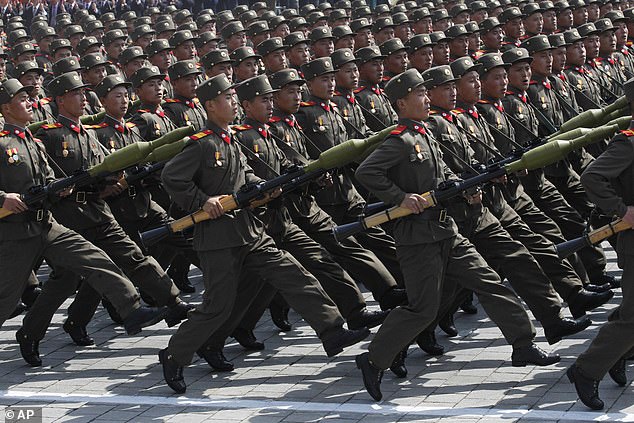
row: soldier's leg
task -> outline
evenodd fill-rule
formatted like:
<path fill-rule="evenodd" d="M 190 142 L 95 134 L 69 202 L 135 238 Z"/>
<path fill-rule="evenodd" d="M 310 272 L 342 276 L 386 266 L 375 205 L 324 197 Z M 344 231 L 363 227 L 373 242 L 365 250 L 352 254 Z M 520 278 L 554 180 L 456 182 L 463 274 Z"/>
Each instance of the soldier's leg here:
<path fill-rule="evenodd" d="M 480 254 L 492 268 L 500 274 L 504 274 L 515 291 L 526 303 L 535 316 L 536 319 L 543 323 L 547 323 L 559 320 L 561 303 L 548 278 L 524 245 L 512 239 L 508 233 L 501 226 L 498 220 L 485 208 L 478 224 L 478 228 L 469 239 L 474 245 Z"/>
<path fill-rule="evenodd" d="M 0 327 L 14 311 L 22 294 L 36 262 L 39 257 L 39 253 L 42 249 L 42 238 L 38 236 L 30 238 L 18 240 L 3 240 L 0 246 L 0 263 L 2 263 L 2 272 L 0 272 Z"/>
<path fill-rule="evenodd" d="M 365 302 L 355 282 L 341 266 L 335 262 L 327 251 L 295 225 L 287 227 L 283 236 L 275 240 L 277 247 L 288 252 L 309 272 L 318 279 L 322 287 L 333 300 L 344 318 L 349 317 L 352 313 L 365 307 Z"/>
<path fill-rule="evenodd" d="M 369 346 L 369 359 L 378 369 L 385 369 L 389 368 L 397 354 L 405 348 L 422 331 L 435 319 L 439 309 L 445 269 L 451 253 L 453 238 L 433 243 L 397 247 L 397 254 L 404 276 L 405 287 L 408 292 L 408 304 L 393 309 L 379 329 Z"/>
<path fill-rule="evenodd" d="M 601 380 L 608 371 L 619 359 L 628 355 L 634 347 L 634 265 L 634 254 L 631 252 L 618 258 L 623 265 L 622 286 L 622 299 L 618 314 L 613 319 L 603 324 L 598 333 L 586 351 L 579 356 L 576 362 L 583 374 L 595 380 Z"/>
<path fill-rule="evenodd" d="M 499 327 L 507 342 L 515 348 L 531 345 L 535 335 L 535 329 L 531 322 L 529 317 L 516 295 L 508 288 L 502 284 L 496 273 L 488 266 L 486 262 L 477 252 L 471 243 L 459 235 L 455 241 L 452 249 L 450 259 L 446 267 L 446 279 L 453 278 L 460 285 L 473 291 L 477 295 L 484 310 L 494 323 Z"/>
<path fill-rule="evenodd" d="M 276 289 L 267 283 L 262 287 L 257 296 L 243 315 L 236 327 L 246 331 L 253 331 L 275 297 L 278 293 L 277 289 Z"/>
<path fill-rule="evenodd" d="M 562 298 L 566 300 L 581 290 L 583 286 L 581 280 L 577 275 L 572 267 L 567 261 L 563 261 L 559 259 L 555 251 L 553 243 L 548 240 L 543 236 L 532 231 L 529 227 L 511 207 L 505 207 L 499 219 L 504 229 L 510 234 L 512 238 L 522 243 L 529 251 L 539 264 L 552 283 L 553 287 Z"/>
<path fill-rule="evenodd" d="M 553 184 L 569 205 L 570 204 L 585 220 L 589 219 L 591 213 L 595 206 L 590 202 L 584 189 L 580 182 L 578 174 L 571 170 L 569 174 L 565 177 L 554 177 L 548 176 L 548 180 Z"/>
<path fill-rule="evenodd" d="M 159 306 L 175 304 L 178 300 L 179 291 L 153 257 L 145 256 L 136 244 L 130 239 L 116 222 L 112 222 L 99 228 L 93 241 L 96 246 L 103 249 L 139 289 L 149 294 Z"/>

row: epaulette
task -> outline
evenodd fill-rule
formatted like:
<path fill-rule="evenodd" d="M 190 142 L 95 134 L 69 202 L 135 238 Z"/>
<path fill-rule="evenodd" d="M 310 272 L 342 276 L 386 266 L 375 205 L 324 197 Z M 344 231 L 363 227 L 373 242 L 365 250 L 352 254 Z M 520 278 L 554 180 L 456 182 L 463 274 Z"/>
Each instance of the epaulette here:
<path fill-rule="evenodd" d="M 190 136 L 190 139 L 194 140 L 198 140 L 201 139 L 210 134 L 214 132 L 213 131 L 208 129 L 197 133 Z"/>
<path fill-rule="evenodd" d="M 63 126 L 61 123 L 57 122 L 55 123 L 49 124 L 45 124 L 40 127 L 46 130 L 50 129 L 59 128 Z"/>
<path fill-rule="evenodd" d="M 483 99 L 478 100 L 478 103 L 481 104 L 493 104 L 493 102 L 489 100 Z"/>
<path fill-rule="evenodd" d="M 91 125 L 84 125 L 84 128 L 87 129 L 95 129 L 104 128 L 109 126 L 106 122 L 102 122 L 102 123 Z"/>
<path fill-rule="evenodd" d="M 456 108 L 451 111 L 456 114 L 461 114 L 466 112 L 466 110 L 462 108 Z"/>
<path fill-rule="evenodd" d="M 140 113 L 149 113 L 151 112 L 147 109 L 138 109 L 137 112 Z"/>
<path fill-rule="evenodd" d="M 45 97 L 41 99 L 40 98 L 40 102 L 42 105 L 50 103 L 52 100 L 53 99 L 49 97 Z"/>
<path fill-rule="evenodd" d="M 399 135 L 408 127 L 405 125 L 398 125 L 395 129 L 390 132 L 391 135 Z"/>
<path fill-rule="evenodd" d="M 5 130 L 0 132 L 0 137 L 4 137 L 8 135 L 11 132 L 9 131 Z"/>
<path fill-rule="evenodd" d="M 126 122 L 126 127 L 131 128 L 138 126 L 135 123 L 131 122 Z"/>
<path fill-rule="evenodd" d="M 274 123 L 279 122 L 283 119 L 282 118 L 278 116 L 274 116 L 269 119 L 269 122 Z"/>
<path fill-rule="evenodd" d="M 306 106 L 312 106 L 316 105 L 316 102 L 312 101 L 304 101 L 306 102 L 302 102 L 301 101 L 300 106 L 308 107 Z"/>
<path fill-rule="evenodd" d="M 183 102 L 179 99 L 173 98 L 170 98 L 163 100 L 167 103 L 180 103 Z"/>
<path fill-rule="evenodd" d="M 356 89 L 352 91 L 355 93 L 355 94 L 360 92 L 364 90 L 367 87 L 363 86 L 360 86 Z"/>
<path fill-rule="evenodd" d="M 252 126 L 247 124 L 242 124 L 244 125 L 235 125 L 234 124 L 233 129 L 237 131 L 241 131 L 248 130 L 253 128 Z"/>
<path fill-rule="evenodd" d="M 620 133 L 628 137 L 634 137 L 634 131 L 629 129 L 627 130 L 621 130 Z"/>

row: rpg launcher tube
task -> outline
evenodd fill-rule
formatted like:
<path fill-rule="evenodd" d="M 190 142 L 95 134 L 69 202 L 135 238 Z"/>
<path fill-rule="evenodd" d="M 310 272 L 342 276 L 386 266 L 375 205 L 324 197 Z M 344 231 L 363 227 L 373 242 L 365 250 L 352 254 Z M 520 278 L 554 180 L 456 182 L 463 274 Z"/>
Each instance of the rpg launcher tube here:
<path fill-rule="evenodd" d="M 588 246 L 594 245 L 606 239 L 615 234 L 632 228 L 630 225 L 620 219 L 616 220 L 616 221 L 585 234 L 578 238 L 561 243 L 556 245 L 556 250 L 560 259 L 564 259 Z"/>

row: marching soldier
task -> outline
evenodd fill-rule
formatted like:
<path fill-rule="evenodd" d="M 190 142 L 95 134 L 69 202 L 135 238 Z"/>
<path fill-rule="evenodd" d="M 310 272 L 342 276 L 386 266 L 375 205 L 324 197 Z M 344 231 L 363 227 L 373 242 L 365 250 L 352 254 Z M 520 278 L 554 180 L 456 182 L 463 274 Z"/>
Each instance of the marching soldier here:
<path fill-rule="evenodd" d="M 354 90 L 358 88 L 359 76 L 357 61 L 351 49 L 339 49 L 333 53 L 331 58 L 335 70 L 337 71 L 335 75 L 336 86 L 336 90 L 332 100 L 336 103 L 339 111 L 345 121 L 348 138 L 356 138 L 365 137 L 370 131 L 366 124 L 365 118 L 361 109 L 357 104 L 355 99 Z"/>
<path fill-rule="evenodd" d="M 195 62 L 191 60 L 186 60 L 177 62 L 169 68 L 169 77 L 174 90 L 175 97 L 165 99 L 164 108 L 167 117 L 178 127 L 189 126 L 193 126 L 196 130 L 200 130 L 204 127 L 206 120 L 204 109 L 196 96 L 196 89 L 198 86 L 198 76 L 202 73 L 197 67 Z"/>
<path fill-rule="evenodd" d="M 245 276 L 255 274 L 280 290 L 293 308 L 302 314 L 322 340 L 326 353 L 330 356 L 338 354 L 345 347 L 361 341 L 370 333 L 366 328 L 354 331 L 342 329 L 343 319 L 332 302 L 326 295 L 315 278 L 304 269 L 288 254 L 277 249 L 269 236 L 264 233 L 262 225 L 248 208 L 226 213 L 220 201 L 221 196 L 237 191 L 243 184 L 261 182 L 253 173 L 229 131 L 229 124 L 234 120 L 236 111 L 233 88 L 224 74 L 208 80 L 196 91 L 208 114 L 208 127 L 198 135 L 191 137 L 184 150 L 168 163 L 162 174 L 163 181 L 174 201 L 185 210 L 192 211 L 202 208 L 209 214 L 211 219 L 197 226 L 194 237 L 194 245 L 200 256 L 203 269 L 206 301 L 191 312 L 188 319 L 170 339 L 168 347 L 160 351 L 159 356 L 166 382 L 175 392 L 184 393 L 187 387 L 183 377 L 183 366 L 189 365 L 196 350 L 204 357 L 204 351 L 199 350 L 208 338 L 226 322 L 236 301 L 240 284 L 247 283 Z"/>

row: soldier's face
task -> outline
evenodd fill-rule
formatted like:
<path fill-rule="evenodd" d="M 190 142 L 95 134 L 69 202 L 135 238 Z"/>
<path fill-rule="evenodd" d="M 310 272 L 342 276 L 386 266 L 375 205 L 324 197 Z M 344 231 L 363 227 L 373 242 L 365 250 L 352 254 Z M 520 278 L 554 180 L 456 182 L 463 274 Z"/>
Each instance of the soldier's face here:
<path fill-rule="evenodd" d="M 310 61 L 310 51 L 308 45 L 305 43 L 299 43 L 291 48 L 287 53 L 288 59 L 290 63 L 294 66 L 300 66 Z"/>
<path fill-rule="evenodd" d="M 163 73 L 167 70 L 172 63 L 172 56 L 169 50 L 163 50 L 154 55 L 149 58 L 150 63 L 154 66 L 157 66 Z"/>
<path fill-rule="evenodd" d="M 467 35 L 463 35 L 450 40 L 449 44 L 450 50 L 450 54 L 455 57 L 463 57 L 467 55 L 469 46 L 469 39 Z"/>
<path fill-rule="evenodd" d="M 558 73 L 558 72 L 562 71 L 566 64 L 566 48 L 562 46 L 555 49 L 552 54 L 553 58 L 552 67 L 554 73 Z"/>
<path fill-rule="evenodd" d="M 587 6 L 588 20 L 590 22 L 594 22 L 599 19 L 600 9 L 599 5 L 596 3 L 592 3 Z"/>
<path fill-rule="evenodd" d="M 579 7 L 573 11 L 573 22 L 574 26 L 579 26 L 584 24 L 588 22 L 588 11 L 586 7 Z"/>
<path fill-rule="evenodd" d="M 487 48 L 494 49 L 498 49 L 501 47 L 503 39 L 503 31 L 501 27 L 497 27 L 481 35 L 482 40 L 484 44 Z"/>
<path fill-rule="evenodd" d="M 335 80 L 334 73 L 328 73 L 330 74 L 321 75 L 314 78 L 309 81 L 308 80 L 308 84 L 311 94 L 321 99 L 328 100 L 332 98 L 334 94 L 335 88 Z"/>
<path fill-rule="evenodd" d="M 471 14 L 471 19 L 479 24 L 479 23 L 488 18 L 488 14 L 487 10 L 479 10 Z"/>
<path fill-rule="evenodd" d="M 389 71 L 397 74 L 403 72 L 407 69 L 409 62 L 407 52 L 404 50 L 393 53 L 387 56 L 384 62 L 385 68 Z"/>
<path fill-rule="evenodd" d="M 232 51 L 238 48 L 246 45 L 247 41 L 246 32 L 239 32 L 241 33 L 233 34 L 227 41 L 227 47 L 229 51 Z"/>
<path fill-rule="evenodd" d="M 154 105 L 160 104 L 163 98 L 163 88 L 162 79 L 154 78 L 149 80 L 144 83 L 137 89 L 137 93 L 141 101 L 141 102 L 149 104 Z"/>
<path fill-rule="evenodd" d="M 543 29 L 543 24 L 544 22 L 542 13 L 537 12 L 530 15 L 524 21 L 524 27 L 525 31 L 531 34 L 540 34 Z"/>
<path fill-rule="evenodd" d="M 432 47 L 428 46 L 429 47 L 423 47 L 414 51 L 410 53 L 409 58 L 412 66 L 420 72 L 431 68 L 433 57 L 433 52 Z"/>
<path fill-rule="evenodd" d="M 395 29 L 395 35 L 396 37 L 401 39 L 404 43 L 411 38 L 412 34 L 411 28 L 410 27 L 408 23 L 397 26 Z"/>
<path fill-rule="evenodd" d="M 429 100 L 427 89 L 421 85 L 421 86 L 414 88 L 408 95 L 401 99 L 397 100 L 399 117 L 413 119 L 413 120 L 422 121 L 426 120 L 429 116 L 429 112 L 430 98 Z"/>
<path fill-rule="evenodd" d="M 154 38 L 154 34 L 147 34 L 138 38 L 135 44 L 142 47 L 145 50 L 146 47 L 152 42 Z"/>
<path fill-rule="evenodd" d="M 377 84 L 382 80 L 384 70 L 383 59 L 378 58 L 369 61 L 365 63 L 360 66 L 360 75 L 363 80 L 371 84 Z"/>
<path fill-rule="evenodd" d="M 574 43 L 570 46 L 568 46 L 566 50 L 567 54 L 566 60 L 570 65 L 581 66 L 585 63 L 586 59 L 586 53 L 585 46 L 583 40 L 581 40 Z"/>
<path fill-rule="evenodd" d="M 432 106 L 440 107 L 446 110 L 450 110 L 455 108 L 456 100 L 456 84 L 453 82 L 449 82 L 433 88 L 428 91 L 428 95 Z"/>
<path fill-rule="evenodd" d="M 242 102 L 247 117 L 248 117 L 257 121 L 261 123 L 267 123 L 272 116 L 273 106 L 273 94 L 268 94 L 264 95 L 258 96 L 251 100 Z"/>
<path fill-rule="evenodd" d="M 48 52 L 49 50 L 50 43 L 54 40 L 54 37 L 52 36 L 42 38 L 39 42 L 39 46 L 41 51 L 44 52 Z"/>
<path fill-rule="evenodd" d="M 15 62 L 16 64 L 19 63 L 26 61 L 34 61 L 35 59 L 35 53 L 33 52 L 27 52 L 22 54 L 21 54 L 16 58 Z"/>
<path fill-rule="evenodd" d="M 432 32 L 433 30 L 432 20 L 431 17 L 425 17 L 414 23 L 413 28 L 415 33 L 418 34 L 428 34 Z"/>
<path fill-rule="evenodd" d="M 615 31 L 609 30 L 610 31 L 605 31 L 601 33 L 599 37 L 600 45 L 600 54 L 608 54 L 614 52 L 616 49 L 616 38 Z"/>
<path fill-rule="evenodd" d="M 586 54 L 588 60 L 596 58 L 599 54 L 599 48 L 600 44 L 598 35 L 589 35 L 584 41 L 585 48 Z"/>
<path fill-rule="evenodd" d="M 573 22 L 573 15 L 572 10 L 568 9 L 561 11 L 557 16 L 557 26 L 560 28 L 568 28 L 572 26 Z"/>
<path fill-rule="evenodd" d="M 189 40 L 191 41 L 186 41 L 181 44 L 174 49 L 173 52 L 177 60 L 190 60 L 194 58 L 196 54 L 196 49 L 193 41 Z"/>
<path fill-rule="evenodd" d="M 433 46 L 433 60 L 435 64 L 440 65 L 445 65 L 449 64 L 450 56 L 449 44 L 445 41 L 442 41 Z"/>
<path fill-rule="evenodd" d="M 481 93 L 481 85 L 479 77 L 477 71 L 470 71 L 463 75 L 459 80 L 456 85 L 457 92 L 457 96 L 464 102 L 470 105 L 475 105 L 479 99 L 480 101 Z"/>
<path fill-rule="evenodd" d="M 553 64 L 552 51 L 550 50 L 533 53 L 533 61 L 531 64 L 531 66 L 533 73 L 543 76 L 550 76 L 552 73 Z"/>
<path fill-rule="evenodd" d="M 518 17 L 510 20 L 504 26 L 504 30 L 506 35 L 511 38 L 518 39 L 524 35 L 524 25 L 522 19 Z"/>
<path fill-rule="evenodd" d="M 208 118 L 220 126 L 223 125 L 227 125 L 233 122 L 238 111 L 238 107 L 234 89 L 229 89 L 212 100 L 206 102 Z"/>
<path fill-rule="evenodd" d="M 329 57 L 334 51 L 334 43 L 333 39 L 324 39 L 320 40 L 312 44 L 312 50 L 316 58 Z"/>
<path fill-rule="evenodd" d="M 446 19 L 442 19 L 434 23 L 433 22 L 433 27 L 434 31 L 446 31 L 449 27 L 451 22 L 448 18 Z"/>
<path fill-rule="evenodd" d="M 287 62 L 285 53 L 283 49 L 281 49 L 270 53 L 263 57 L 263 61 L 267 71 L 272 73 L 287 68 Z"/>
<path fill-rule="evenodd" d="M 234 68 L 235 73 L 238 80 L 242 81 L 252 77 L 257 76 L 258 68 L 257 58 L 249 58 L 242 61 L 238 66 Z"/>
<path fill-rule="evenodd" d="M 118 59 L 119 56 L 124 49 L 125 47 L 125 40 L 121 39 L 117 39 L 119 40 L 115 40 L 111 43 L 105 47 L 108 56 L 113 59 Z"/>
<path fill-rule="evenodd" d="M 21 83 L 25 86 L 30 85 L 34 87 L 31 93 L 34 98 L 39 94 L 42 84 L 42 76 L 37 72 L 32 71 L 26 73 L 21 77 L 19 79 Z"/>
<path fill-rule="evenodd" d="M 361 30 L 355 34 L 355 46 L 358 48 L 366 47 L 369 46 L 374 45 L 374 37 L 370 29 L 366 28 Z"/>
<path fill-rule="evenodd" d="M 281 88 L 278 92 L 274 93 L 274 104 L 277 109 L 285 113 L 294 114 L 299 110 L 301 101 L 302 87 L 298 84 L 288 84 Z"/>
<path fill-rule="evenodd" d="M 27 93 L 25 91 L 14 96 L 12 100 L 4 107 L 3 106 L 2 111 L 5 115 L 5 119 L 13 123 L 19 124 L 19 126 L 23 126 L 27 123 L 33 120 L 32 104 Z"/>
<path fill-rule="evenodd" d="M 465 24 L 469 21 L 470 17 L 470 15 L 468 11 L 464 11 L 459 14 L 454 18 L 453 17 L 453 22 L 456 24 Z"/>
<path fill-rule="evenodd" d="M 290 30 L 288 25 L 286 23 L 282 23 L 275 28 L 273 32 L 273 36 L 283 38 L 290 34 Z"/>
<path fill-rule="evenodd" d="M 100 99 L 107 113 L 113 117 L 118 119 L 122 119 L 127 112 L 129 103 L 129 97 L 127 88 L 123 86 L 119 86 L 111 90 L 105 97 Z"/>
<path fill-rule="evenodd" d="M 335 75 L 336 81 L 336 85 L 343 88 L 352 90 L 358 88 L 359 75 L 359 71 L 357 66 L 355 62 L 351 62 L 344 65 L 339 69 Z"/>
<path fill-rule="evenodd" d="M 68 116 L 72 118 L 78 118 L 82 116 L 85 107 L 87 102 L 86 100 L 85 89 L 79 89 L 73 90 L 61 96 L 57 97 L 58 103 L 60 109 L 60 113 Z"/>
<path fill-rule="evenodd" d="M 624 22 L 618 22 L 614 24 L 614 25 L 616 29 L 615 33 L 616 37 L 616 42 L 617 46 L 621 46 L 625 44 L 627 42 L 628 34 L 628 28 L 626 23 Z"/>
<path fill-rule="evenodd" d="M 390 39 L 394 38 L 394 29 L 393 27 L 389 27 L 383 29 L 375 34 L 374 38 L 377 45 L 381 45 L 384 42 Z"/>
<path fill-rule="evenodd" d="M 177 79 L 172 81 L 174 90 L 175 93 L 182 96 L 190 99 L 196 97 L 196 89 L 198 86 L 198 74 L 191 74 Z"/>
<path fill-rule="evenodd" d="M 481 45 L 481 39 L 479 31 L 469 35 L 469 50 L 476 51 L 480 49 Z"/>
<path fill-rule="evenodd" d="M 550 32 L 554 32 L 557 28 L 557 16 L 555 11 L 553 10 L 550 10 L 543 12 L 543 27 L 544 31 Z"/>
<path fill-rule="evenodd" d="M 145 66 L 146 60 L 147 59 L 142 58 L 138 58 L 132 60 L 124 65 L 124 72 L 128 78 L 135 72 L 141 68 Z"/>
<path fill-rule="evenodd" d="M 509 68 L 508 73 L 508 82 L 510 86 L 517 88 L 524 91 L 528 90 L 530 84 L 530 80 L 532 75 L 530 64 L 526 62 L 521 62 L 513 65 Z"/>
<path fill-rule="evenodd" d="M 493 97 L 495 99 L 500 99 L 504 97 L 508 85 L 507 72 L 503 67 L 496 67 L 485 74 L 481 79 L 482 90 L 483 94 Z"/>
<path fill-rule="evenodd" d="M 354 50 L 355 43 L 355 39 L 353 35 L 350 35 L 343 37 L 335 42 L 335 50 L 337 50 L 343 48 L 348 48 L 352 50 Z"/>

